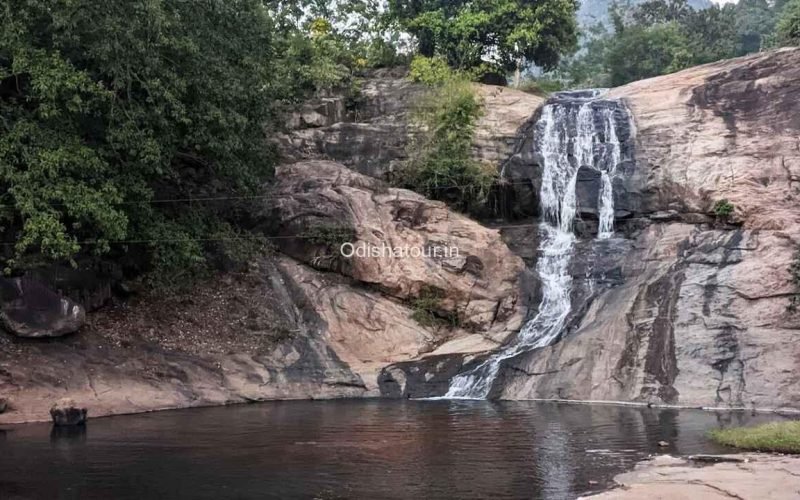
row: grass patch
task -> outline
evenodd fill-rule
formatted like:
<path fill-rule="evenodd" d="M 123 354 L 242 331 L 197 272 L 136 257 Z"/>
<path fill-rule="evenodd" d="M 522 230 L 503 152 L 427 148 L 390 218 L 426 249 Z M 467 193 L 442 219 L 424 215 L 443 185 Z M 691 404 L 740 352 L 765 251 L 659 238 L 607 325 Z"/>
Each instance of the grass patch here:
<path fill-rule="evenodd" d="M 708 434 L 712 440 L 718 443 L 743 449 L 767 452 L 794 453 L 800 453 L 800 421 L 786 421 L 765 424 L 753 427 L 742 427 L 726 429 L 713 430 Z"/>

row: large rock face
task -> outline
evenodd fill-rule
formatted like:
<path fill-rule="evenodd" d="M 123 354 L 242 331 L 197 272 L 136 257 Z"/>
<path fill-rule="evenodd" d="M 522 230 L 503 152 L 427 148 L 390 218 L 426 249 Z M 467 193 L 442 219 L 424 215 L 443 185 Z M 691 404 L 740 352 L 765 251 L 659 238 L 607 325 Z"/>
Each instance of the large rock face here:
<path fill-rule="evenodd" d="M 403 68 L 379 70 L 362 82 L 357 96 L 350 98 L 339 96 L 321 98 L 305 104 L 289 121 L 289 131 L 279 138 L 278 145 L 288 163 L 311 159 L 324 159 L 336 161 L 362 174 L 382 179 L 402 165 L 407 158 L 406 148 L 415 131 L 409 116 L 417 102 L 427 91 L 427 87 L 409 81 Z M 473 148 L 474 158 L 498 166 L 512 154 L 520 130 L 530 118 L 533 111 L 542 104 L 543 98 L 505 87 L 475 84 L 476 93 L 482 103 L 483 113 L 477 124 Z"/>
<path fill-rule="evenodd" d="M 308 161 L 279 168 L 276 174 L 278 182 L 266 204 L 264 218 L 272 223 L 271 233 L 277 233 L 282 251 L 316 268 L 336 271 L 361 283 L 372 287 L 395 299 L 412 303 L 429 296 L 437 299 L 430 309 L 443 318 L 452 318 L 461 327 L 500 342 L 518 328 L 524 314 L 520 282 L 524 266 L 522 260 L 510 251 L 497 232 L 449 210 L 443 203 L 429 200 L 408 190 L 390 188 L 381 182 L 329 161 Z M 376 254 L 362 255 L 358 250 L 374 250 Z M 355 252 L 352 256 L 341 255 L 343 243 L 347 254 Z"/>
<path fill-rule="evenodd" d="M 161 311 L 159 304 L 148 303 L 134 320 L 126 312 L 106 325 L 96 323 L 69 341 L 21 344 L 0 333 L 0 394 L 12 400 L 13 410 L 0 415 L 0 423 L 47 419 L 51 402 L 65 395 L 83 403 L 94 416 L 171 408 L 278 399 L 379 396 L 380 369 L 395 363 L 489 351 L 519 328 L 526 309 L 522 291 L 523 261 L 510 251 L 497 232 L 409 191 L 388 188 L 381 182 L 329 161 L 310 161 L 279 168 L 277 182 L 266 197 L 261 219 L 277 239 L 284 254 L 266 257 L 243 278 L 220 277 L 213 290 L 174 299 Z M 336 231 L 344 231 L 352 243 L 426 249 L 436 246 L 457 248 L 456 254 L 342 258 L 337 252 Z"/>
<path fill-rule="evenodd" d="M 800 407 L 800 395 L 795 389 L 800 381 L 800 318 L 786 309 L 796 289 L 788 269 L 800 245 L 800 210 L 797 205 L 800 164 L 800 50 L 783 50 L 700 67 L 614 89 L 612 95 L 626 100 L 637 125 L 637 164 L 633 174 L 641 196 L 641 209 L 628 224 L 634 227 L 632 249 L 609 266 L 621 272 L 622 280 L 599 292 L 584 315 L 574 321 L 567 337 L 553 346 L 520 356 L 504 366 L 496 396 L 507 398 L 553 398 L 644 401 L 660 403 L 732 407 Z M 728 199 L 736 206 L 731 225 L 713 222 L 710 216 L 716 200 Z M 577 252 L 575 265 L 586 258 Z"/>

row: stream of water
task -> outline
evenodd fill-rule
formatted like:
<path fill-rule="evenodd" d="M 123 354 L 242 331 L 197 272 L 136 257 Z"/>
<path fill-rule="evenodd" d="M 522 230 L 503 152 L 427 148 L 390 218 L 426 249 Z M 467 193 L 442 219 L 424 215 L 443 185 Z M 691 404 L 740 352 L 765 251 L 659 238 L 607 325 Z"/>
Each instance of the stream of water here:
<path fill-rule="evenodd" d="M 622 158 L 613 107 L 605 105 L 610 101 L 599 101 L 602 90 L 558 93 L 544 108 L 536 128 L 537 148 L 541 158 L 542 179 L 540 197 L 542 220 L 539 227 L 540 239 L 536 269 L 542 287 L 542 299 L 536 315 L 525 324 L 513 342 L 502 348 L 473 369 L 454 377 L 444 398 L 455 399 L 484 399 L 488 397 L 503 361 L 530 350 L 550 345 L 559 338 L 571 309 L 570 297 L 572 282 L 569 267 L 576 239 L 573 230 L 577 209 L 576 183 L 580 167 L 586 167 L 598 172 L 600 177 L 600 189 L 598 195 L 598 239 L 612 238 L 614 230 L 614 204 L 613 181 Z"/>

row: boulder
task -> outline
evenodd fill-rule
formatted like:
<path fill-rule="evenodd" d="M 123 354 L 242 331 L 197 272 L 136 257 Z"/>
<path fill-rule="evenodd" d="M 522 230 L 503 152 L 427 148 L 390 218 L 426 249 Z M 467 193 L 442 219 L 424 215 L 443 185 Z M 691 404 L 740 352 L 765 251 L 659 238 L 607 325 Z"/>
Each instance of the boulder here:
<path fill-rule="evenodd" d="M 457 318 L 460 326 L 500 342 L 519 327 L 524 315 L 526 299 L 521 292 L 522 275 L 525 268 L 523 261 L 511 252 L 497 231 L 483 226 L 447 208 L 445 204 L 429 200 L 409 190 L 390 188 L 381 182 L 329 161 L 307 161 L 277 168 L 277 181 L 266 203 L 261 217 L 269 233 L 279 235 L 278 244 L 283 252 L 318 269 L 335 271 L 401 301 L 412 303 L 426 296 L 435 300 L 431 307 L 441 318 Z M 343 256 L 341 250 L 343 243 L 351 244 L 351 249 L 377 249 L 378 255 Z M 398 249 L 409 253 L 405 255 L 392 255 Z"/>
<path fill-rule="evenodd" d="M 601 188 L 601 172 L 592 168 L 582 166 L 578 169 L 575 190 L 576 197 L 579 214 L 585 217 L 597 218 L 600 192 Z"/>
<path fill-rule="evenodd" d="M 75 401 L 69 398 L 63 398 L 55 403 L 50 410 L 50 415 L 55 426 L 73 426 L 86 424 L 88 410 L 86 408 L 78 406 Z"/>
<path fill-rule="evenodd" d="M 85 312 L 82 306 L 60 295 L 34 279 L 23 277 L 21 278 L 0 278 L 0 319 L 5 329 L 11 333 L 20 337 L 38 338 L 45 337 L 59 337 L 76 331 L 85 323 Z"/>

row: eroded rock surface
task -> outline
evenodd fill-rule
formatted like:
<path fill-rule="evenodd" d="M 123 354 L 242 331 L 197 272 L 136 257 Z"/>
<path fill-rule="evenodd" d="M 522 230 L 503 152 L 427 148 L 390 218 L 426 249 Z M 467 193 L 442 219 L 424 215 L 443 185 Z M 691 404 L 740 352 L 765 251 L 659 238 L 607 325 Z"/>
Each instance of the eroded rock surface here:
<path fill-rule="evenodd" d="M 429 90 L 423 85 L 411 82 L 403 68 L 379 70 L 361 83 L 358 95 L 353 97 L 335 96 L 320 98 L 306 104 L 293 115 L 289 123 L 290 130 L 279 138 L 278 144 L 287 162 L 295 162 L 310 159 L 324 159 L 336 161 L 362 174 L 382 179 L 401 166 L 407 158 L 407 148 L 415 130 L 409 116 L 419 100 Z M 494 165 L 499 165 L 512 155 L 521 128 L 526 124 L 534 110 L 542 104 L 543 98 L 505 87 L 475 84 L 475 90 L 482 104 L 483 113 L 477 124 L 473 144 L 473 153 L 476 159 Z"/>
<path fill-rule="evenodd" d="M 395 299 L 412 303 L 427 295 L 436 297 L 432 310 L 444 319 L 453 319 L 460 327 L 501 342 L 520 326 L 525 310 L 522 289 L 523 261 L 509 250 L 498 233 L 448 209 L 443 203 L 429 200 L 408 190 L 390 188 L 381 182 L 329 161 L 308 161 L 278 168 L 277 183 L 265 207 L 264 218 L 273 224 L 271 232 L 282 236 L 277 242 L 283 252 L 318 269 L 331 270 L 370 286 Z M 349 244 L 346 253 L 359 248 L 378 248 L 378 255 L 344 257 L 341 251 L 343 243 Z M 408 254 L 400 257 L 393 254 L 395 248 Z M 320 234 L 330 237 L 333 241 L 325 241 Z"/>
<path fill-rule="evenodd" d="M 633 215 L 650 220 L 632 231 L 632 249 L 619 255 L 617 266 L 622 278 L 598 295 L 560 343 L 510 360 L 503 371 L 501 397 L 652 401 L 662 403 L 730 407 L 800 407 L 798 370 L 800 319 L 786 309 L 795 290 L 788 270 L 800 243 L 800 210 L 797 205 L 800 164 L 800 100 L 800 50 L 784 50 L 694 68 L 672 75 L 641 81 L 612 91 L 613 96 L 624 98 L 633 112 L 637 130 L 635 181 L 641 194 L 641 210 Z M 713 203 L 724 198 L 735 204 L 734 226 L 711 218 Z M 594 258 L 577 252 L 572 266 L 597 268 Z"/>
<path fill-rule="evenodd" d="M 638 464 L 634 471 L 615 476 L 618 487 L 607 492 L 582 498 L 595 500 L 662 499 L 666 500 L 721 499 L 759 500 L 763 499 L 786 500 L 797 498 L 800 494 L 800 459 L 796 457 L 752 453 L 748 454 L 725 456 L 726 461 L 699 467 L 697 462 L 686 458 L 677 458 L 665 455 Z"/>

